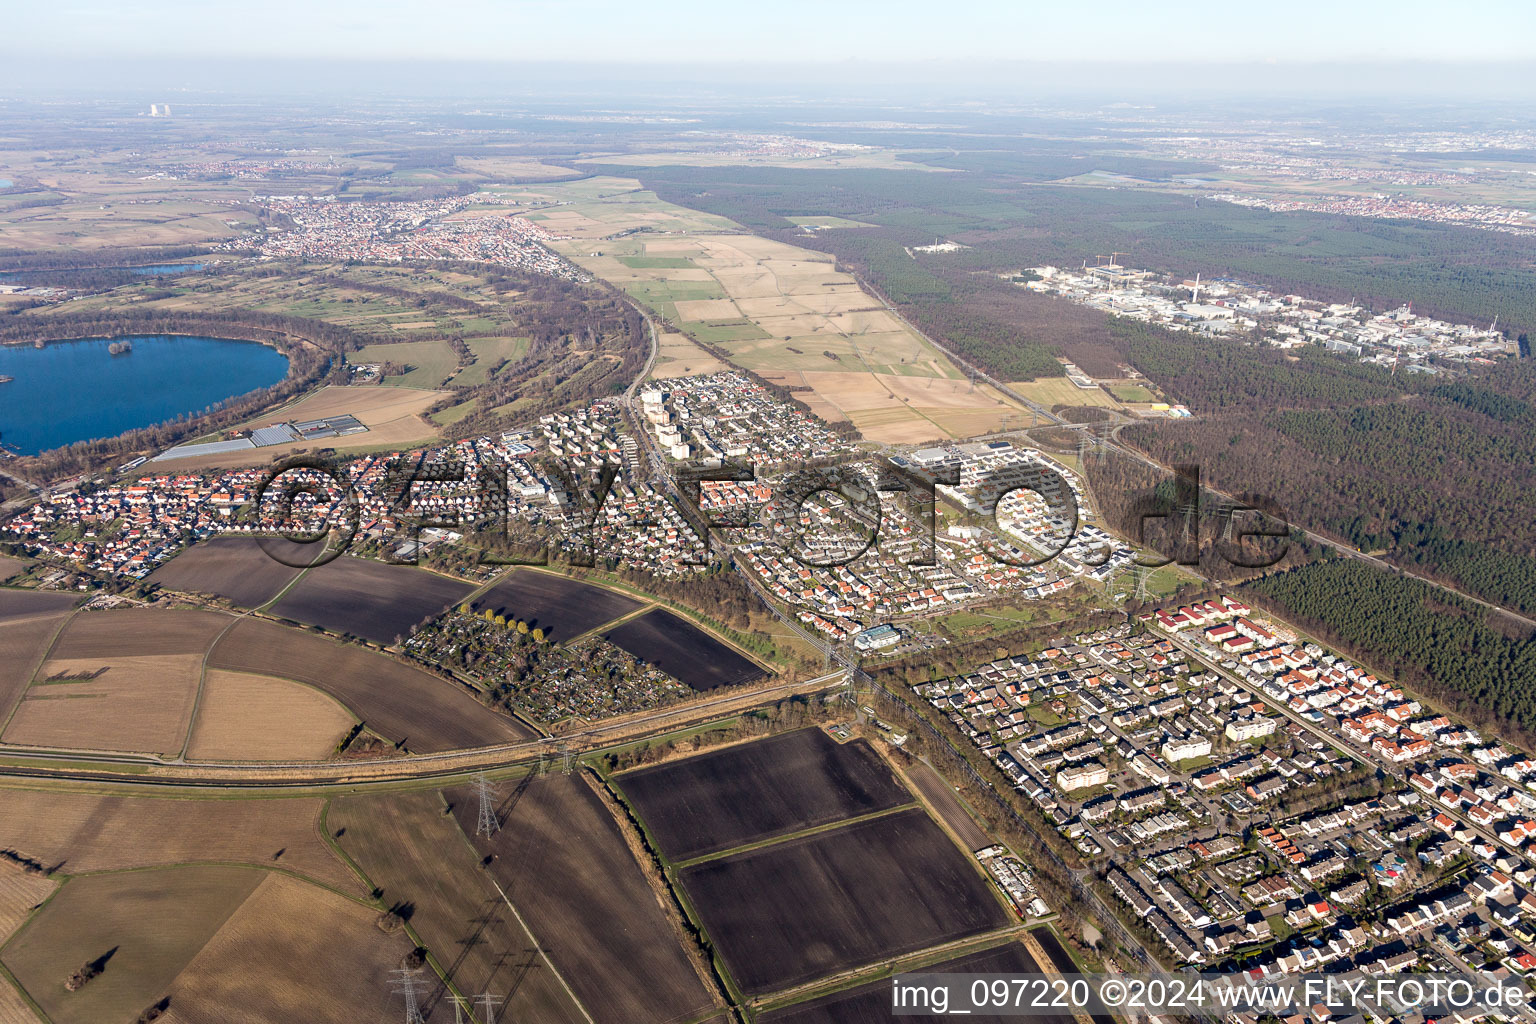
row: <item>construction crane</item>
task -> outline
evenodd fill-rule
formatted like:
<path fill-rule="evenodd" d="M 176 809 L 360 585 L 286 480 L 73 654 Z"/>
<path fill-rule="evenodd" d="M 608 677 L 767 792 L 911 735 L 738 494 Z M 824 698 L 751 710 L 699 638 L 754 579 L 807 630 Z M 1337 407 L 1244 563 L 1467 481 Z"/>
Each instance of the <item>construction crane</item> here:
<path fill-rule="evenodd" d="M 1111 254 L 1109 267 L 1113 268 L 1117 267 L 1116 258 L 1121 255 L 1129 255 L 1129 253 L 1115 252 Z"/>

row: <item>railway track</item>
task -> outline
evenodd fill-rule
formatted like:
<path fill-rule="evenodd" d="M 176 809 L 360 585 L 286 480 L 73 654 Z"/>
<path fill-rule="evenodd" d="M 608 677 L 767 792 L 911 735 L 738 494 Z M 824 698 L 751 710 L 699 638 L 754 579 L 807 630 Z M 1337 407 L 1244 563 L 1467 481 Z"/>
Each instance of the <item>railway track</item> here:
<path fill-rule="evenodd" d="M 749 711 L 785 697 L 834 691 L 842 686 L 844 673 L 840 670 L 806 681 L 783 684 L 711 700 L 681 708 L 670 708 L 609 725 L 601 725 L 555 737 L 537 737 L 496 746 L 363 762 L 189 763 L 148 758 L 0 749 L 0 756 L 34 760 L 41 763 L 0 763 L 0 779 L 21 779 L 181 789 L 286 789 L 353 788 L 427 781 L 561 760 L 661 736 L 729 714 Z M 85 766 L 99 762 L 100 769 Z"/>

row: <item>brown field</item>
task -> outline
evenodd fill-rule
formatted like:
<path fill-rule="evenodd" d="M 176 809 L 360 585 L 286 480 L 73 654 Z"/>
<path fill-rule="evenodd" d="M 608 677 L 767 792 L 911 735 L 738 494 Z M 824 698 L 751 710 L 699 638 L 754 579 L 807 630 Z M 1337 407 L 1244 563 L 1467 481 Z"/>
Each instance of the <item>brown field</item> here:
<path fill-rule="evenodd" d="M 44 864 L 72 874 L 206 862 L 236 863 L 285 869 L 349 893 L 360 894 L 364 891 L 354 872 L 329 849 L 319 832 L 320 801 L 316 799 L 248 799 L 242 800 L 115 797 L 87 794 L 0 788 L 0 849 L 13 849 Z"/>
<path fill-rule="evenodd" d="M 654 379 L 665 379 L 671 377 L 708 374 L 727 370 L 728 366 L 700 347 L 685 335 L 676 333 L 663 333 L 658 335 L 658 356 L 651 375 Z"/>
<path fill-rule="evenodd" d="M 73 660 L 193 654 L 204 654 L 218 635 L 235 621 L 234 616 L 211 612 L 154 608 L 133 608 L 85 612 L 76 616 L 63 631 L 50 655 L 52 659 Z"/>
<path fill-rule="evenodd" d="M 528 782 L 504 783 L 500 814 L 503 824 L 493 841 L 476 840 L 477 849 L 497 855 L 490 869 L 591 1015 L 598 1021 L 657 1022 L 691 1018 L 707 1010 L 713 1002 L 680 946 L 680 937 L 664 914 L 615 821 L 583 775 L 547 775 Z M 460 828 L 473 835 L 479 805 L 467 789 L 449 793 Z"/>
<path fill-rule="evenodd" d="M 328 757 L 356 721 L 351 712 L 320 691 L 297 682 L 237 672 L 210 670 L 207 674 L 187 750 L 188 758 L 202 760 L 262 761 L 285 760 L 319 760 Z"/>
<path fill-rule="evenodd" d="M 36 906 L 44 901 L 58 886 L 59 882 L 39 874 L 30 874 L 8 864 L 0 865 L 0 947 L 28 919 Z"/>
<path fill-rule="evenodd" d="M 524 930 L 481 868 L 479 859 L 437 793 L 428 792 L 337 799 L 331 803 L 326 822 L 340 844 L 381 891 L 385 905 L 408 904 L 414 908 L 409 922 L 459 991 L 468 993 L 491 992 L 508 995 L 499 1019 L 556 1024 L 582 1024 L 585 1018 L 539 955 L 539 944 Z M 444 998 L 441 985 L 434 983 L 425 1006 L 435 1006 Z"/>
<path fill-rule="evenodd" d="M 704 927 L 743 992 L 762 994 L 802 984 L 844 970 L 1006 926 L 1010 919 L 974 865 L 920 808 L 912 808 L 690 866 L 678 873 Z"/>
<path fill-rule="evenodd" d="M 904 774 L 928 804 L 968 850 L 973 851 L 992 845 L 992 841 L 965 808 L 955 792 L 943 778 L 925 762 L 915 761 L 904 769 Z"/>
<path fill-rule="evenodd" d="M 534 158 L 509 155 L 477 158 L 455 157 L 455 165 L 478 174 L 493 178 L 512 179 L 534 179 L 564 176 L 576 173 L 570 169 L 540 162 Z"/>
<path fill-rule="evenodd" d="M 80 598 L 78 594 L 17 589 L 0 589 L 0 622 L 56 613 L 72 607 Z"/>
<path fill-rule="evenodd" d="M 912 797 L 865 740 L 840 744 L 819 728 L 808 728 L 624 773 L 615 780 L 643 819 L 661 852 L 673 862 L 685 861 L 912 802 Z"/>
<path fill-rule="evenodd" d="M 391 565 L 361 558 L 343 557 L 309 569 L 271 608 L 271 614 L 387 645 L 408 634 L 412 626 L 437 616 L 472 592 L 474 586 L 415 566 Z"/>
<path fill-rule="evenodd" d="M 35 671 L 54 639 L 56 632 L 68 617 L 68 612 L 19 620 L 0 621 L 0 722 L 5 721 L 28 687 Z"/>
<path fill-rule="evenodd" d="M 907 443 L 992 432 L 1019 418 L 1018 408 L 989 386 L 954 378 L 884 374 L 858 374 L 820 371 L 800 373 L 802 380 L 859 427 L 867 438 L 892 443 Z"/>
<path fill-rule="evenodd" d="M 532 735 L 525 727 L 483 706 L 462 687 L 373 652 L 263 620 L 245 618 L 219 642 L 209 656 L 208 667 L 293 679 L 317 687 L 337 699 L 375 732 L 420 753 L 512 742 Z"/>
<path fill-rule="evenodd" d="M 304 563 L 307 550 L 321 545 L 298 545 L 275 538 L 221 538 L 209 542 L 195 544 L 152 573 L 148 581 L 176 591 L 222 597 L 241 607 L 252 608 L 266 604 L 295 579 L 300 570 L 294 566 Z M 268 550 L 276 551 L 282 559 L 273 557 Z"/>
<path fill-rule="evenodd" d="M 261 870 L 217 865 L 195 865 L 152 871 L 118 873 L 72 878 L 46 907 L 5 946 L 0 959 L 55 1024 L 98 1024 L 128 1021 L 163 996 L 175 978 L 209 941 L 264 879 Z M 66 991 L 65 982 L 82 965 L 108 955 L 103 973 L 76 992 Z"/>
<path fill-rule="evenodd" d="M 375 925 L 378 915 L 374 910 L 275 872 L 263 881 L 174 980 L 169 989 L 170 1008 L 163 1020 L 169 1024 L 262 1024 L 285 1021 L 325 1024 L 376 1020 L 398 1015 L 400 1000 L 390 993 L 389 972 L 400 966 L 413 944 L 402 930 L 389 935 Z"/>
<path fill-rule="evenodd" d="M 227 219 L 253 219 L 227 207 L 201 202 L 168 199 L 139 205 L 113 202 L 111 196 L 103 194 L 75 194 L 62 206 L 12 210 L 0 218 L 7 246 L 28 249 L 65 248 L 75 250 L 115 246 L 177 245 L 224 239 L 237 233 L 223 222 Z"/>
<path fill-rule="evenodd" d="M 315 441 L 298 441 L 222 454 L 180 459 L 155 465 L 176 471 L 266 464 L 277 458 L 297 451 L 328 447 L 341 451 L 413 446 L 437 437 L 437 428 L 424 417 L 425 409 L 450 392 L 375 386 L 327 386 L 289 405 L 247 422 L 245 427 L 258 427 L 276 423 L 320 419 L 345 413 L 353 415 L 370 429 L 364 433 Z"/>
<path fill-rule="evenodd" d="M 893 1020 L 890 981 L 882 980 L 764 1015 L 758 1019 L 766 1024 L 884 1024 Z M 1009 943 L 923 968 L 923 972 L 969 974 L 1038 974 L 1044 971 L 1020 942 Z M 1018 1016 L 970 1015 L 966 1020 L 986 1024 L 1017 1024 Z M 1041 1024 L 1076 1024 L 1072 1014 L 1048 1015 L 1041 1013 L 1029 1015 Z M 916 1015 L 905 1018 L 913 1024 L 936 1024 L 946 1019 L 944 1015 Z"/>
<path fill-rule="evenodd" d="M 30 560 L 8 556 L 0 556 L 0 584 L 23 571 L 28 565 L 32 564 Z"/>
<path fill-rule="evenodd" d="M 4 742 L 22 746 L 71 749 L 178 754 L 184 746 L 201 675 L 203 654 L 191 654 L 104 658 L 51 659 L 44 663 L 34 683 L 17 706 L 3 733 Z M 49 683 L 56 677 L 78 677 L 93 676 Z"/>
<path fill-rule="evenodd" d="M 735 320 L 743 315 L 730 299 L 699 299 L 679 301 L 676 304 L 679 317 L 685 321 L 694 322 L 717 320 Z"/>
<path fill-rule="evenodd" d="M 40 1024 L 40 1020 L 19 992 L 5 978 L 0 978 L 0 1024 Z"/>

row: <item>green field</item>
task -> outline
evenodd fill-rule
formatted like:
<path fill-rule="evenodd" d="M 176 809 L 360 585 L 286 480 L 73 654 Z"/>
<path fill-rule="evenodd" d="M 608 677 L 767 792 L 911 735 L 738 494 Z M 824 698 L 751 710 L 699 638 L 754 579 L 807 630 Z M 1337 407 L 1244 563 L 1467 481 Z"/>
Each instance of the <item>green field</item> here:
<path fill-rule="evenodd" d="M 834 228 L 857 228 L 874 226 L 867 223 L 836 216 L 806 216 L 802 217 L 791 217 L 785 218 L 797 226 L 825 229 Z"/>
<path fill-rule="evenodd" d="M 482 338 L 470 339 L 466 343 L 476 358 L 475 362 L 453 378 L 453 385 L 474 386 L 486 383 L 493 368 L 504 361 L 513 363 L 529 350 L 529 338 Z"/>
<path fill-rule="evenodd" d="M 682 329 L 696 340 L 709 343 L 721 343 L 767 339 L 771 336 L 751 320 L 741 319 L 739 320 L 695 322 L 688 322 L 680 325 Z"/>
<path fill-rule="evenodd" d="M 1157 396 L 1149 389 L 1140 385 L 1111 385 L 1109 389 L 1119 401 L 1130 403 L 1146 403 L 1159 401 Z"/>
<path fill-rule="evenodd" d="M 427 389 L 437 388 L 453 374 L 458 364 L 457 354 L 443 341 L 416 341 L 384 345 L 367 345 L 348 358 L 354 364 L 379 363 L 391 361 L 408 365 L 412 368 L 403 375 L 387 377 L 384 381 L 386 385 Z"/>
<path fill-rule="evenodd" d="M 685 269 L 694 268 L 698 265 L 690 258 L 681 257 L 619 256 L 619 262 L 628 267 L 635 269 Z"/>

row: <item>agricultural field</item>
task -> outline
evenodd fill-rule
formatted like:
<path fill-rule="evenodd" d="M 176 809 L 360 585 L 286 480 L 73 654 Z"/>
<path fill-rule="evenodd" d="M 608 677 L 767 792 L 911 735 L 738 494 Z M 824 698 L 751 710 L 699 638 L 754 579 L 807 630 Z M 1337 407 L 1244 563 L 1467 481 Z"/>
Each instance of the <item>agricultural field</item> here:
<path fill-rule="evenodd" d="M 432 390 L 441 387 L 455 372 L 459 364 L 458 356 L 447 343 L 439 340 L 422 340 L 385 344 L 368 345 L 348 355 L 348 362 L 353 365 L 392 362 L 409 367 L 406 373 L 383 378 L 383 385 Z"/>
<path fill-rule="evenodd" d="M 149 575 L 149 582 L 176 591 L 221 597 L 240 607 L 257 608 L 271 601 L 299 575 L 299 568 L 317 545 L 300 545 L 286 542 L 279 538 L 226 538 L 195 544 Z M 273 557 L 269 550 L 276 552 L 279 557 Z"/>
<path fill-rule="evenodd" d="M 475 839 L 476 848 L 495 857 L 489 868 L 589 1013 L 596 1021 L 659 1022 L 696 1018 L 712 1006 L 712 997 L 683 950 L 681 930 L 667 917 L 613 816 L 583 774 L 552 774 L 503 784 L 499 811 L 502 827 L 492 840 Z M 449 793 L 459 825 L 469 835 L 476 829 L 478 804 L 468 789 Z"/>
<path fill-rule="evenodd" d="M 471 586 L 413 566 L 389 565 L 360 558 L 344 557 L 310 569 L 271 608 L 272 614 L 340 633 L 353 635 L 387 646 L 408 634 L 412 626 L 436 617 L 473 591 Z"/>
<path fill-rule="evenodd" d="M 913 799 L 863 739 L 841 745 L 819 728 L 806 728 L 748 744 L 729 747 L 661 765 L 626 772 L 616 779 L 668 859 L 678 862 L 717 853 L 762 840 L 910 803 Z"/>
<path fill-rule="evenodd" d="M 36 906 L 46 900 L 60 884 L 57 880 L 39 873 L 30 873 L 15 865 L 5 863 L 0 865 L 0 945 L 4 944 L 10 937 L 28 918 Z M 0 1022 L 5 1019 L 0 1014 Z"/>
<path fill-rule="evenodd" d="M 465 342 L 476 358 L 475 362 L 453 377 L 452 384 L 456 386 L 477 386 L 487 383 L 491 378 L 492 371 L 500 364 L 518 360 L 529 351 L 530 341 L 525 337 L 470 338 Z"/>
<path fill-rule="evenodd" d="M 38 666 L 52 644 L 56 633 L 71 614 L 67 610 L 24 618 L 0 619 L 0 721 L 5 720 L 28 687 Z"/>
<path fill-rule="evenodd" d="M 809 1002 L 766 1014 L 757 1019 L 762 1024 L 888 1024 L 892 1019 L 890 981 L 882 980 Z M 923 972 L 969 974 L 1041 974 L 1043 970 L 1021 943 L 1011 942 L 993 948 L 922 968 Z M 1016 1016 L 968 1015 L 966 1020 L 1002 1024 L 1018 1021 Z M 1072 1014 L 1058 1016 L 1032 1015 L 1032 1019 L 1041 1020 L 1049 1024 L 1074 1024 Z M 911 1015 L 902 1019 L 933 1024 L 947 1018 L 934 1015 Z"/>
<path fill-rule="evenodd" d="M 22 573 L 32 562 L 27 559 L 0 555 L 0 583 L 3 583 Z"/>
<path fill-rule="evenodd" d="M 992 841 L 962 804 L 954 789 L 925 761 L 913 761 L 903 772 L 927 803 L 966 849 L 973 852 L 991 845 Z"/>
<path fill-rule="evenodd" d="M 223 613 L 163 608 L 133 608 L 87 611 L 77 614 L 61 633 L 50 655 L 52 659 L 73 660 L 202 654 L 219 635 L 235 621 L 235 617 Z"/>
<path fill-rule="evenodd" d="M 163 246 L 222 240 L 241 233 L 242 228 L 227 226 L 226 220 L 240 220 L 245 227 L 257 226 L 254 216 L 218 203 L 188 199 L 159 198 L 135 203 L 127 196 L 100 191 L 76 192 L 72 181 L 71 193 L 62 205 L 19 209 L 13 206 L 0 213 L 0 234 L 9 248 L 32 250 L 65 249 L 71 252 L 118 246 Z"/>
<path fill-rule="evenodd" d="M 338 745 L 356 723 L 356 716 L 329 696 L 303 683 L 246 673 L 213 670 L 207 671 L 186 751 L 188 760 L 244 761 L 322 760 L 334 753 Z"/>
<path fill-rule="evenodd" d="M 113 873 L 73 878 L 0 952 L 0 960 L 55 1024 L 100 1024 L 105 1021 L 130 1021 L 162 997 L 179 974 L 264 880 L 262 870 L 224 865 L 192 865 L 149 871 Z M 73 993 L 64 986 L 73 973 L 92 962 L 102 963 L 101 974 Z"/>
<path fill-rule="evenodd" d="M 722 371 L 730 367 L 702 348 L 686 335 L 676 332 L 666 331 L 658 334 L 658 354 L 650 375 L 652 379 L 662 380 L 680 376 L 705 375 Z"/>
<path fill-rule="evenodd" d="M 460 686 L 376 653 L 271 622 L 248 618 L 241 621 L 210 651 L 207 667 L 295 680 L 316 687 L 338 700 L 373 732 L 412 752 L 425 753 L 514 742 L 531 735 L 525 727 L 485 707 Z"/>
<path fill-rule="evenodd" d="M 0 588 L 0 622 L 46 615 L 71 608 L 80 599 L 79 595 L 60 592 Z"/>
<path fill-rule="evenodd" d="M 400 966 L 413 945 L 402 930 L 390 934 L 377 927 L 378 911 L 280 874 L 269 873 L 169 985 L 170 1008 L 162 1020 L 172 1024 L 267 1024 L 274 1021 L 375 1020 L 398 1014 L 399 1000 L 389 992 L 390 971 Z"/>
<path fill-rule="evenodd" d="M 315 798 L 234 800 L 163 797 L 124 797 L 0 787 L 0 849 L 10 849 L 72 876 L 192 863 L 233 863 L 276 868 L 295 873 L 352 896 L 365 894 L 354 872 L 326 846 L 319 829 L 321 802 Z"/>
<path fill-rule="evenodd" d="M 512 620 L 523 620 L 532 628 L 541 628 L 552 642 L 565 642 L 642 607 L 642 602 L 621 593 L 554 574 L 525 569 L 513 569 L 472 603 L 471 611 L 478 613 L 490 611 Z"/>
<path fill-rule="evenodd" d="M 498 891 L 438 793 L 422 792 L 335 799 L 327 812 L 327 825 L 339 844 L 381 891 L 384 905 L 405 908 L 411 927 L 454 986 L 464 993 L 492 992 L 508 995 L 499 1018 L 553 1024 L 581 1024 L 588 1020 L 541 955 L 542 940 L 529 935 Z M 423 1002 L 425 1012 L 446 1004 L 442 984 L 434 984 Z M 450 1019 L 441 1013 L 432 1020 Z"/>
<path fill-rule="evenodd" d="M 995 429 L 1019 409 L 1005 396 L 989 390 L 983 403 L 968 393 L 963 404 L 947 396 L 928 404 L 946 414 L 928 414 L 921 394 L 908 394 L 911 384 L 893 387 L 885 377 L 954 381 L 964 377 L 948 358 L 862 289 L 851 275 L 839 272 L 828 255 L 742 232 L 729 221 L 662 202 L 630 179 L 592 179 L 606 188 L 606 194 L 574 196 L 563 183 L 530 188 L 525 200 L 570 203 L 541 210 L 543 227 L 573 236 L 554 247 L 589 271 L 623 289 L 694 340 L 722 345 L 736 364 L 766 375 L 801 371 L 814 391 L 803 397 L 816 411 L 835 410 L 831 419 L 849 419 L 872 441 L 899 442 L 943 439 Z M 614 236 L 647 229 L 672 232 L 668 237 Z"/>
<path fill-rule="evenodd" d="M 655 608 L 604 633 L 604 638 L 638 658 L 659 668 L 697 692 L 749 682 L 767 674 L 764 669 L 693 624 L 664 609 Z"/>
<path fill-rule="evenodd" d="M 200 680 L 202 657 L 215 637 L 235 620 L 218 613 L 143 608 L 80 612 L 61 630 L 52 649 L 13 710 L 0 738 L 9 744 L 32 747 L 173 754 L 181 752 Z"/>
<path fill-rule="evenodd" d="M 915 807 L 695 865 L 678 873 L 704 927 L 742 991 L 758 995 L 798 985 L 832 973 L 1004 927 L 1010 918 L 977 870 L 922 810 Z"/>
<path fill-rule="evenodd" d="M 7 744 L 37 748 L 132 752 L 176 756 L 184 746 L 202 672 L 202 654 L 166 654 L 128 657 L 49 658 L 15 708 L 0 738 Z"/>
<path fill-rule="evenodd" d="M 1011 389 L 1050 410 L 1058 406 L 1080 407 L 1087 406 L 1113 409 L 1118 407 L 1116 400 L 1099 387 L 1086 389 L 1078 387 L 1065 377 L 1055 377 L 1008 384 Z"/>

